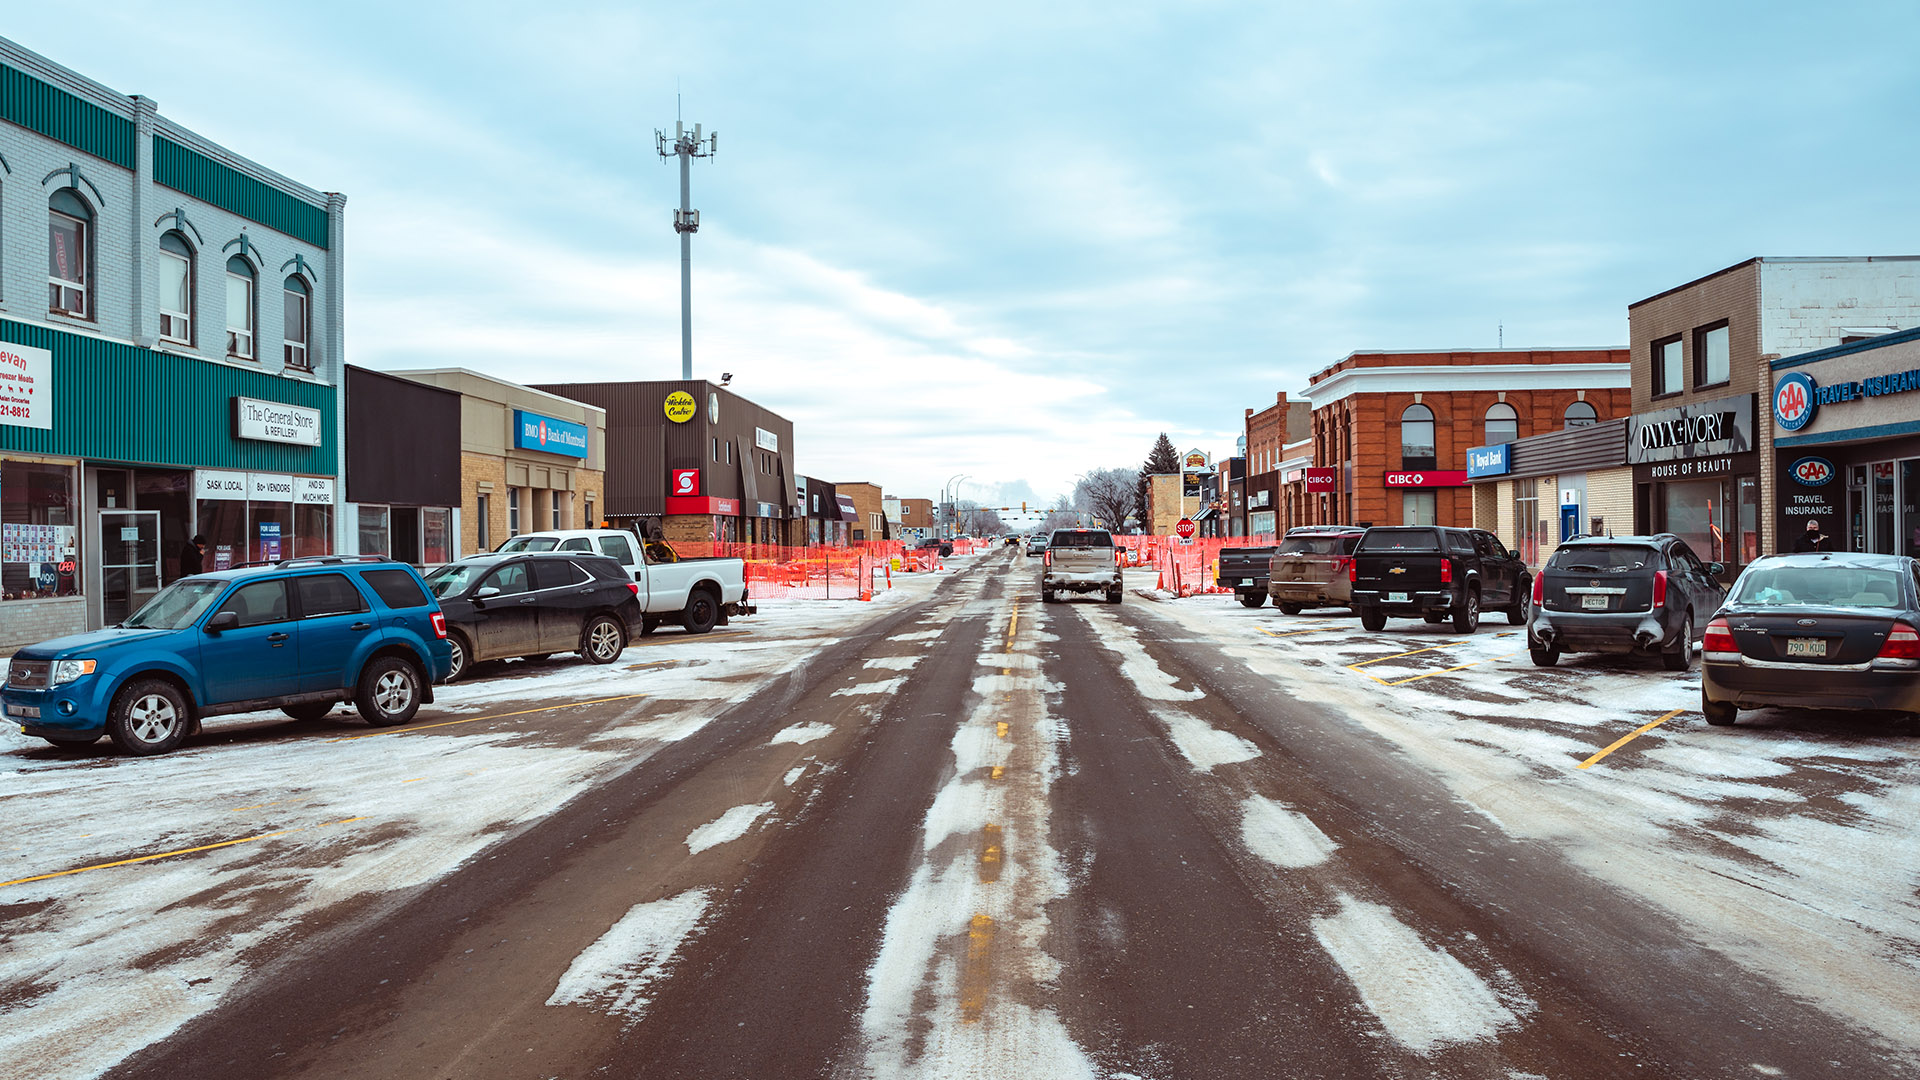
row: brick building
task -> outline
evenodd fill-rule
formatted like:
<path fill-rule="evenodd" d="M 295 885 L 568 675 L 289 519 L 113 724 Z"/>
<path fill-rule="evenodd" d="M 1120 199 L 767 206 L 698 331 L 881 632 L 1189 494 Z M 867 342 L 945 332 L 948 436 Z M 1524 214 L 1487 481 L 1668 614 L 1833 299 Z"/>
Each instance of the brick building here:
<path fill-rule="evenodd" d="M 1282 505 L 1283 469 L 1287 446 L 1310 437 L 1312 423 L 1310 402 L 1289 401 L 1286 392 L 1277 392 L 1274 405 L 1261 410 L 1246 409 L 1244 419 L 1247 450 L 1245 494 L 1246 534 L 1251 535 L 1274 534 L 1288 527 Z"/>
<path fill-rule="evenodd" d="M 1511 442 L 1538 433 L 1616 418 L 1630 410 L 1628 350 L 1621 348 L 1355 352 L 1312 376 L 1302 396 L 1312 403 L 1311 435 L 1315 465 L 1335 469 L 1331 491 L 1307 496 L 1306 524 L 1433 524 L 1465 526 L 1474 522 L 1472 495 L 1466 485 L 1466 455 L 1469 448 Z"/>
<path fill-rule="evenodd" d="M 906 535 L 916 539 L 926 539 L 937 535 L 937 523 L 934 516 L 933 499 L 900 499 L 900 527 Z"/>
<path fill-rule="evenodd" d="M 854 519 L 851 524 L 849 539 L 858 542 L 891 539 L 884 510 L 884 494 L 881 486 L 867 482 L 836 482 L 834 486 L 838 497 L 843 503 L 850 500 Z"/>

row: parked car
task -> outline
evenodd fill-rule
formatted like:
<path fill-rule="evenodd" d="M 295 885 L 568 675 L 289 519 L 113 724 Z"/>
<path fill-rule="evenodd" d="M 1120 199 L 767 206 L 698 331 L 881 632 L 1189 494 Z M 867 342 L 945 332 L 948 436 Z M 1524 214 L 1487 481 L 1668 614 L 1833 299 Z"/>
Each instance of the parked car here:
<path fill-rule="evenodd" d="M 1259 547 L 1225 548 L 1220 551 L 1215 570 L 1217 586 L 1233 590 L 1244 607 L 1258 608 L 1267 600 L 1269 566 L 1276 548 L 1271 546 Z"/>
<path fill-rule="evenodd" d="M 952 541 L 936 538 L 924 538 L 916 546 L 916 550 L 927 551 L 937 551 L 941 557 L 953 556 L 954 546 Z"/>
<path fill-rule="evenodd" d="M 1294 615 L 1309 607 L 1347 607 L 1351 605 L 1350 559 L 1364 530 L 1351 526 L 1298 527 L 1288 531 L 1270 559 L 1267 591 L 1283 614 Z"/>
<path fill-rule="evenodd" d="M 1024 554 L 1029 557 L 1040 555 L 1044 555 L 1048 545 L 1048 537 L 1040 535 L 1035 535 L 1028 540 Z"/>
<path fill-rule="evenodd" d="M 317 719 L 348 699 L 374 727 L 404 724 L 433 697 L 432 684 L 446 678 L 451 662 L 445 617 L 414 568 L 376 556 L 290 559 L 277 564 L 194 575 L 168 585 L 120 625 L 53 640 L 20 649 L 9 663 L 3 701 L 6 718 L 56 746 L 86 746 L 105 734 L 124 752 L 147 756 L 174 750 L 209 717 L 277 707 L 296 719 Z"/>
<path fill-rule="evenodd" d="M 1103 592 L 1109 603 L 1123 602 L 1122 572 L 1117 560 L 1111 534 L 1105 530 L 1081 529 L 1062 529 L 1052 533 L 1045 548 L 1041 573 L 1042 598 L 1044 602 L 1053 602 L 1058 591 L 1068 591 L 1078 593 Z"/>
<path fill-rule="evenodd" d="M 638 599 L 640 588 L 611 557 L 579 552 L 497 553 L 470 557 L 435 569 L 425 579 L 446 614 L 453 659 L 448 682 L 462 677 L 478 662 L 514 657 L 537 661 L 557 652 L 575 652 L 592 664 L 608 664 L 618 659 L 643 616 Z"/>
<path fill-rule="evenodd" d="M 748 599 L 743 559 L 722 557 L 682 558 L 664 541 L 641 542 L 633 534 L 620 530 L 594 529 L 590 530 L 559 530 L 521 534 L 511 538 L 495 549 L 499 553 L 551 551 L 597 553 L 617 560 L 640 587 L 639 600 L 644 613 L 639 632 L 647 635 L 664 622 L 680 624 L 691 633 L 704 633 L 735 615 L 752 615 L 755 609 Z"/>
<path fill-rule="evenodd" d="M 1433 526 L 1369 527 L 1356 545 L 1349 572 L 1351 600 L 1368 631 L 1383 629 L 1387 617 L 1419 617 L 1436 624 L 1451 617 L 1455 631 L 1468 634 L 1477 628 L 1482 610 L 1502 610 L 1513 626 L 1527 623 L 1532 579 L 1518 553 L 1504 547 L 1492 534 L 1483 530 Z"/>
<path fill-rule="evenodd" d="M 1860 710 L 1891 710 L 1920 715 L 1920 562 L 1905 556 L 1852 553 L 1766 555 L 1751 563 L 1736 582 L 1726 602 L 1707 625 L 1702 644 L 1702 709 L 1708 724 L 1723 726 L 1736 723 L 1738 710 L 1767 706 Z"/>
<path fill-rule="evenodd" d="M 1554 666 L 1563 652 L 1583 652 L 1659 654 L 1667 670 L 1680 671 L 1691 668 L 1696 633 L 1725 600 L 1726 592 L 1716 579 L 1726 571 L 1720 564 L 1703 564 L 1684 541 L 1669 533 L 1651 536 L 1589 537 L 1571 540 L 1558 547 L 1534 580 L 1528 642 L 1531 659 L 1538 666 Z"/>

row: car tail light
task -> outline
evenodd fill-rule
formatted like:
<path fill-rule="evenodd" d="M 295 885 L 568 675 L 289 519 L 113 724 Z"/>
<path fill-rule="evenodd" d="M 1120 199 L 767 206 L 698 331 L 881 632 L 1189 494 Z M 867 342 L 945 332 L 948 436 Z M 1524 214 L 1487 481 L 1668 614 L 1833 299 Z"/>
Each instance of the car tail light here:
<path fill-rule="evenodd" d="M 636 597 L 639 595 L 639 586 L 637 582 L 628 581 L 626 585 L 632 595 Z"/>
<path fill-rule="evenodd" d="M 1902 622 L 1894 622 L 1885 642 L 1877 655 L 1876 659 L 1894 659 L 1915 660 L 1920 659 L 1920 634 L 1914 627 Z"/>
<path fill-rule="evenodd" d="M 1050 547 L 1043 554 L 1043 567 L 1051 567 L 1051 558 L 1052 552 Z"/>
<path fill-rule="evenodd" d="M 1451 584 L 1453 575 L 1452 572 L 1452 560 L 1444 557 L 1440 567 L 1440 582 L 1443 584 Z"/>
<path fill-rule="evenodd" d="M 1348 575 L 1350 583 L 1357 583 L 1357 560 L 1349 559 L 1347 562 Z"/>
<path fill-rule="evenodd" d="M 430 612 L 430 620 L 437 637 L 443 639 L 448 637 L 445 613 L 440 611 Z"/>
<path fill-rule="evenodd" d="M 1666 571 L 1656 571 L 1654 576 L 1651 607 L 1656 609 L 1664 607 L 1667 592 L 1668 576 Z"/>
<path fill-rule="evenodd" d="M 1726 618 L 1712 620 L 1704 631 L 1701 648 L 1702 653 L 1737 653 L 1739 650 L 1732 636 L 1730 626 Z"/>
<path fill-rule="evenodd" d="M 1544 603 L 1544 582 L 1543 577 L 1537 575 L 1534 579 L 1532 589 L 1532 604 L 1535 608 L 1539 608 Z"/>

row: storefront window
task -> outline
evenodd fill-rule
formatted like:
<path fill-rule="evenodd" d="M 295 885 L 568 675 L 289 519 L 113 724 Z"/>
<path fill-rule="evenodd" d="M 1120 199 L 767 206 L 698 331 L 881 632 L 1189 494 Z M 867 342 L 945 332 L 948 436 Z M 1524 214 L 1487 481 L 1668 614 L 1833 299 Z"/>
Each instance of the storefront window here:
<path fill-rule="evenodd" d="M 422 523 L 422 562 L 426 565 L 440 565 L 452 561 L 449 539 L 449 510 L 436 508 L 425 508 L 420 511 Z"/>
<path fill-rule="evenodd" d="M 1436 492 L 1429 490 L 1406 490 L 1401 493 L 1403 516 L 1402 525 L 1436 525 Z"/>
<path fill-rule="evenodd" d="M 248 560 L 248 545 L 247 503 L 243 501 L 223 500 L 202 500 L 199 504 L 197 532 L 204 535 L 207 540 L 204 556 L 204 569 L 209 571 L 229 569 Z"/>
<path fill-rule="evenodd" d="M 256 503 L 250 503 L 249 561 L 269 563 L 293 557 L 292 543 L 294 535 L 292 516 L 293 505 L 289 503 Z"/>
<path fill-rule="evenodd" d="M 75 469 L 71 466 L 9 461 L 0 466 L 0 537 L 4 542 L 4 557 L 0 564 L 0 599 L 13 600 L 78 595 L 78 541 L 75 510 L 76 496 Z"/>
<path fill-rule="evenodd" d="M 333 506 L 301 504 L 294 507 L 294 555 L 302 558 L 330 555 L 334 553 L 332 529 Z"/>
<path fill-rule="evenodd" d="M 518 535 L 521 530 L 521 521 L 520 488 L 508 488 L 508 529 L 509 537 Z"/>
<path fill-rule="evenodd" d="M 1514 481 L 1514 515 L 1515 543 L 1523 561 L 1530 566 L 1539 565 L 1540 524 L 1538 508 L 1538 481 L 1534 479 L 1523 479 Z"/>
<path fill-rule="evenodd" d="M 361 554 L 388 554 L 391 549 L 390 522 L 390 511 L 388 507 L 363 505 L 358 509 L 358 549 Z"/>
<path fill-rule="evenodd" d="M 1727 539 L 1731 526 L 1727 495 L 1728 481 L 1713 479 L 1666 483 L 1663 489 L 1665 531 L 1678 535 L 1706 562 L 1732 562 Z"/>
<path fill-rule="evenodd" d="M 1758 485 L 1756 477 L 1741 477 L 1738 481 L 1738 497 L 1739 561 L 1743 564 L 1753 562 L 1760 554 Z"/>
<path fill-rule="evenodd" d="M 1895 464 L 1890 461 L 1873 464 L 1872 504 L 1873 508 L 1873 546 L 1868 550 L 1881 553 L 1892 553 L 1895 549 L 1895 495 L 1894 488 Z"/>
<path fill-rule="evenodd" d="M 1901 553 L 1911 557 L 1920 557 L 1920 459 L 1908 459 L 1900 463 L 1901 519 L 1904 536 Z"/>
<path fill-rule="evenodd" d="M 492 551 L 490 516 L 490 494 L 481 493 L 476 496 L 476 523 L 477 551 L 488 552 Z"/>

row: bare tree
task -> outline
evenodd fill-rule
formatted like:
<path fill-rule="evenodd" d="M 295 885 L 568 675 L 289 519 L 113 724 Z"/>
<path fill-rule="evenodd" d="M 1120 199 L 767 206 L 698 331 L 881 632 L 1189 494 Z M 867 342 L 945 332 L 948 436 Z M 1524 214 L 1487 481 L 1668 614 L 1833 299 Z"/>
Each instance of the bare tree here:
<path fill-rule="evenodd" d="M 1122 468 L 1095 469 L 1080 477 L 1076 483 L 1073 506 L 1091 516 L 1093 525 L 1118 532 L 1124 528 L 1126 519 L 1134 510 L 1138 477 L 1138 471 Z"/>

